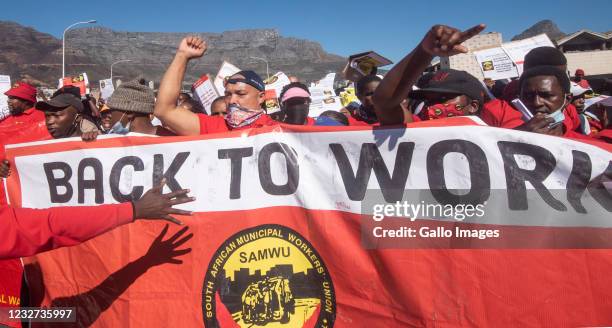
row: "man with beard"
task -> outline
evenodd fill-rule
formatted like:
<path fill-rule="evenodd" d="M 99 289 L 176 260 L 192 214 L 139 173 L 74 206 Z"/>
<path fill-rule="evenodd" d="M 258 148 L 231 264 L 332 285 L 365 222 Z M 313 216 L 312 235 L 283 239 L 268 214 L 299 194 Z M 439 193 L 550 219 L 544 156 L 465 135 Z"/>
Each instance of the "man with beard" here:
<path fill-rule="evenodd" d="M 36 102 L 36 95 L 37 91 L 35 87 L 25 82 L 17 82 L 12 88 L 5 92 L 5 95 L 8 96 L 8 106 L 11 115 L 0 121 L 0 132 L 7 135 L 11 143 L 25 142 L 49 139 L 44 123 L 45 119 L 44 114 L 33 107 Z"/>
<path fill-rule="evenodd" d="M 196 135 L 221 132 L 266 126 L 276 124 L 264 111 L 262 105 L 265 99 L 265 86 L 261 77 L 252 71 L 241 71 L 231 76 L 225 80 L 225 91 L 224 98 L 228 112 L 226 116 L 210 116 L 203 114 L 197 114 L 176 105 L 188 62 L 192 59 L 199 58 L 206 52 L 207 45 L 201 38 L 191 36 L 183 39 L 172 62 L 168 68 L 160 84 L 154 114 L 167 127 L 178 135 Z"/>

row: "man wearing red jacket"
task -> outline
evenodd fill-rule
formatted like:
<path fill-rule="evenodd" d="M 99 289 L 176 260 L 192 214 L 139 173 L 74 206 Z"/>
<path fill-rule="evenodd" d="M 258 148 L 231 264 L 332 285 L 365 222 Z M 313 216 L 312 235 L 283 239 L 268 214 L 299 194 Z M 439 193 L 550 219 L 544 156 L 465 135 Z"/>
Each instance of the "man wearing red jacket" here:
<path fill-rule="evenodd" d="M 119 226 L 132 222 L 136 219 L 165 220 L 178 224 L 183 224 L 169 214 L 186 215 L 191 215 L 191 212 L 174 208 L 172 206 L 193 201 L 195 198 L 186 196 L 189 191 L 184 189 L 162 195 L 162 190 L 165 180 L 159 185 L 146 192 L 139 200 L 118 204 L 94 206 L 60 207 L 45 209 L 38 209 L 16 208 L 4 205 L 0 206 L 0 260 L 28 256 L 61 247 L 77 245 Z"/>

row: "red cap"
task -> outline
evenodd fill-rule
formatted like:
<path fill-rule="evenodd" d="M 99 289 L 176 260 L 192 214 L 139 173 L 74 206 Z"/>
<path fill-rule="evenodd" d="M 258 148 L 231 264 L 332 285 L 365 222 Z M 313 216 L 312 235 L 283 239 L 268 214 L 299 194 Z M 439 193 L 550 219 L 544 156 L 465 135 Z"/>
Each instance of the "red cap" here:
<path fill-rule="evenodd" d="M 14 97 L 34 103 L 36 102 L 36 97 L 37 91 L 35 87 L 29 84 L 20 82 L 14 84 L 12 88 L 5 92 L 5 95 Z"/>
<path fill-rule="evenodd" d="M 575 76 L 580 75 L 584 76 L 585 74 L 584 70 L 582 69 L 577 69 L 575 72 Z"/>

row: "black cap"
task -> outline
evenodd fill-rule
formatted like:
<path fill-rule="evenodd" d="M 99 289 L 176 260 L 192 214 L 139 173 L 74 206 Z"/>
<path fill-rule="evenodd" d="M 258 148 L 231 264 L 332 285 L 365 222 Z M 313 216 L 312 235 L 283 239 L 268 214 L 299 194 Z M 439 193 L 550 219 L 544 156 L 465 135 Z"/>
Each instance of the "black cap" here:
<path fill-rule="evenodd" d="M 84 108 L 81 100 L 71 93 L 59 93 L 50 99 L 44 102 L 37 102 L 34 107 L 39 110 L 46 111 L 60 111 L 70 106 L 74 107 L 79 113 L 83 112 Z"/>
<path fill-rule="evenodd" d="M 262 78 L 256 73 L 254 71 L 248 70 L 244 70 L 232 75 L 232 76 L 236 75 L 240 75 L 244 76 L 244 79 L 230 79 L 229 78 L 228 83 L 232 83 L 241 82 L 248 84 L 260 91 L 264 91 L 265 89 L 265 85 Z"/>
<path fill-rule="evenodd" d="M 417 86 L 421 89 L 411 91 L 408 97 L 415 98 L 423 98 L 426 94 L 439 93 L 444 93 L 460 95 L 465 95 L 469 97 L 473 100 L 477 100 L 482 104 L 484 101 L 484 90 L 480 81 L 465 71 L 461 71 L 452 69 L 442 69 L 425 75 L 418 81 Z"/>

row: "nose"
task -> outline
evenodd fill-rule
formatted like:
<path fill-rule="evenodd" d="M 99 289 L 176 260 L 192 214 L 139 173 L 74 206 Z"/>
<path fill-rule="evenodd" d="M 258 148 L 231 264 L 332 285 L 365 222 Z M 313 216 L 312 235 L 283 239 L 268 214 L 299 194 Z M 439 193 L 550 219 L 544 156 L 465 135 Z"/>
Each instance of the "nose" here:
<path fill-rule="evenodd" d="M 534 106 L 537 108 L 544 106 L 543 98 L 538 95 L 535 95 L 533 101 Z"/>

